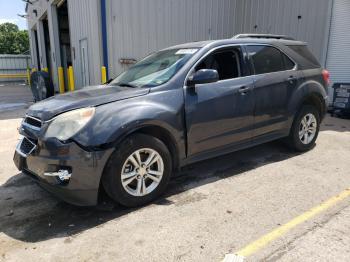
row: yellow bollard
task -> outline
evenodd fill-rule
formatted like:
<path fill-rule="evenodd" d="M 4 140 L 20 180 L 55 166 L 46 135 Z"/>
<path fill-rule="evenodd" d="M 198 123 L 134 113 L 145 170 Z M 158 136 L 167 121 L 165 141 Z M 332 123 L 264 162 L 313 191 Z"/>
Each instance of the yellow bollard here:
<path fill-rule="evenodd" d="M 67 90 L 71 90 L 71 86 L 70 77 L 69 68 L 68 66 L 66 73 L 67 71 Z"/>
<path fill-rule="evenodd" d="M 31 73 L 30 75 L 30 70 L 28 67 L 27 72 L 27 79 L 29 87 L 31 83 L 30 81 Z"/>
<path fill-rule="evenodd" d="M 107 81 L 107 73 L 106 68 L 107 67 L 103 66 L 101 68 L 101 80 L 102 84 L 105 84 Z"/>
<path fill-rule="evenodd" d="M 71 66 L 70 65 L 68 69 L 69 79 L 68 77 L 69 81 L 69 85 L 70 91 L 74 91 L 75 90 L 74 75 L 73 67 Z"/>
<path fill-rule="evenodd" d="M 58 74 L 59 86 L 59 90 L 61 94 L 65 92 L 64 79 L 64 72 L 62 67 L 58 67 Z"/>

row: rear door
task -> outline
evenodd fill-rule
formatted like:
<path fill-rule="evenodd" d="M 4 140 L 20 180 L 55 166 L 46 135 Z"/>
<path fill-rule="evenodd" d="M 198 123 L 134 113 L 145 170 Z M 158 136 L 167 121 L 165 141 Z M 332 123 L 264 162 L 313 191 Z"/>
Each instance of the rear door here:
<path fill-rule="evenodd" d="M 287 126 L 288 114 L 288 105 L 291 95 L 297 86 L 299 74 L 296 68 L 296 64 L 286 55 L 277 48 L 269 45 L 247 45 L 246 48 L 248 52 L 253 69 L 255 86 L 254 89 L 255 104 L 254 113 L 254 132 L 253 137 L 258 138 L 262 136 L 273 136 L 285 130 Z"/>
<path fill-rule="evenodd" d="M 218 71 L 220 80 L 214 83 L 203 84 L 185 88 L 185 100 L 186 120 L 188 143 L 189 156 L 193 156 L 202 153 L 207 153 L 215 155 L 215 151 L 233 147 L 238 144 L 249 142 L 252 136 L 253 116 L 253 112 L 254 104 L 252 91 L 253 87 L 253 76 L 247 76 L 245 64 L 241 47 L 236 46 L 225 47 L 214 50 L 197 63 L 191 73 L 201 69 L 214 69 Z"/>

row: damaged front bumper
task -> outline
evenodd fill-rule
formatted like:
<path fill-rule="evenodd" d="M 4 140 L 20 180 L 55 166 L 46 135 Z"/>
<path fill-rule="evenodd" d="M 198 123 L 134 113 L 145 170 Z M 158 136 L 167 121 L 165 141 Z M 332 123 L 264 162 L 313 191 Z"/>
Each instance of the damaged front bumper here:
<path fill-rule="evenodd" d="M 18 169 L 38 182 L 43 188 L 69 203 L 81 206 L 89 206 L 97 204 L 100 181 L 104 168 L 113 149 L 97 151 L 89 151 L 82 148 L 74 142 L 63 143 L 56 139 L 50 139 L 46 141 L 37 140 L 29 137 L 23 137 L 18 144 L 14 156 L 14 162 Z"/>

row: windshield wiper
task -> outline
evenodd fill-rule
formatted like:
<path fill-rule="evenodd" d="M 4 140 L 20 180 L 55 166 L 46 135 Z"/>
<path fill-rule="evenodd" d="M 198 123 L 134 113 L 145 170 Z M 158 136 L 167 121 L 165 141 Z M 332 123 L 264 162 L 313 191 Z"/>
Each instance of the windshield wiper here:
<path fill-rule="evenodd" d="M 127 87 L 136 88 L 139 86 L 128 83 L 117 83 L 119 84 L 115 84 L 122 87 Z"/>

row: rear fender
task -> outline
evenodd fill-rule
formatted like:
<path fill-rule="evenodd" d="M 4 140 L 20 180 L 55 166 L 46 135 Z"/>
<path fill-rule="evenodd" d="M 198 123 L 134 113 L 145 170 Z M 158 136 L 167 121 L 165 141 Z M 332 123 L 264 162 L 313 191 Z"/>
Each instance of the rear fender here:
<path fill-rule="evenodd" d="M 289 102 L 288 108 L 289 116 L 288 120 L 289 128 L 290 128 L 293 122 L 295 116 L 302 106 L 308 99 L 309 98 L 314 96 L 318 98 L 320 103 L 321 103 L 321 116 L 322 118 L 326 111 L 326 106 L 327 94 L 323 85 L 320 83 L 314 80 L 310 80 L 305 82 L 304 82 L 296 89 L 291 98 Z"/>

